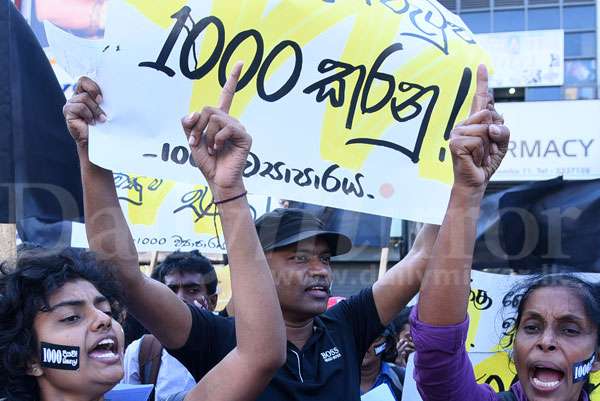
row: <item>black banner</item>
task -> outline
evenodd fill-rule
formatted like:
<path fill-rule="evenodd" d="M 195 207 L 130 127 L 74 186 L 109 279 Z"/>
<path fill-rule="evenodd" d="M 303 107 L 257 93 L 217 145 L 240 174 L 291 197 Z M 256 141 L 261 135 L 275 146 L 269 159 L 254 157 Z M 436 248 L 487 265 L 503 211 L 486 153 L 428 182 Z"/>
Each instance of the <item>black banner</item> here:
<path fill-rule="evenodd" d="M 10 0 L 0 0 L 0 223 L 14 223 L 26 218 L 35 218 L 47 223 L 68 220 L 82 221 L 83 212 L 82 192 L 76 147 L 67 130 L 62 111 L 65 98 L 48 60 L 38 41 L 25 20 Z"/>

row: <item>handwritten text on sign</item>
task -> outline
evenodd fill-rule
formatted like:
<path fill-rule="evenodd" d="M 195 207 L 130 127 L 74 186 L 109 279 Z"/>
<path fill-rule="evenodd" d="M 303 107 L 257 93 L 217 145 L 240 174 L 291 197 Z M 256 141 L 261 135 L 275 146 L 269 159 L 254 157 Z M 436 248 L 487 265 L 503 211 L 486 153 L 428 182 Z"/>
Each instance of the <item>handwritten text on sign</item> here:
<path fill-rule="evenodd" d="M 433 0 L 387 1 L 356 1 L 288 0 L 283 1 L 229 0 L 170 2 L 129 0 L 112 2 L 97 78 L 104 92 L 109 123 L 93 127 L 91 143 L 93 161 L 114 170 L 135 171 L 148 175 L 195 182 L 199 180 L 178 122 L 182 116 L 216 102 L 230 68 L 238 59 L 245 62 L 232 110 L 253 136 L 255 142 L 244 173 L 250 192 L 379 214 L 440 223 L 446 206 L 452 174 L 447 144 L 451 128 L 466 115 L 474 86 L 473 72 L 485 56 L 462 21 Z"/>
<path fill-rule="evenodd" d="M 226 253 L 226 245 L 221 226 L 220 218 L 211 192 L 206 186 L 182 183 L 161 179 L 142 177 L 124 173 L 113 173 L 119 201 L 128 224 L 138 251 L 171 251 L 180 250 L 184 251 L 199 250 L 200 252 L 218 254 Z M 272 209 L 271 199 L 263 196 L 250 195 L 248 199 L 251 212 L 254 220 Z M 83 227 L 74 227 L 72 246 L 88 247 Z"/>

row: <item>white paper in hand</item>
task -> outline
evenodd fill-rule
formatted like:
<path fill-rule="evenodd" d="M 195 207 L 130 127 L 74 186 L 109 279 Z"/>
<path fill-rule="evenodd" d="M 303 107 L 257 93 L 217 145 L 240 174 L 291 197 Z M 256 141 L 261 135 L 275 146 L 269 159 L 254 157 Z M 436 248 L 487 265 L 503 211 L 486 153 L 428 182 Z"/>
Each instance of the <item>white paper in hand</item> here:
<path fill-rule="evenodd" d="M 384 383 L 366 393 L 361 397 L 361 401 L 396 401 L 388 385 Z"/>
<path fill-rule="evenodd" d="M 152 384 L 142 385 L 123 384 L 121 383 L 114 387 L 112 390 L 105 394 L 104 399 L 106 401 L 147 401 L 150 394 L 154 386 Z"/>

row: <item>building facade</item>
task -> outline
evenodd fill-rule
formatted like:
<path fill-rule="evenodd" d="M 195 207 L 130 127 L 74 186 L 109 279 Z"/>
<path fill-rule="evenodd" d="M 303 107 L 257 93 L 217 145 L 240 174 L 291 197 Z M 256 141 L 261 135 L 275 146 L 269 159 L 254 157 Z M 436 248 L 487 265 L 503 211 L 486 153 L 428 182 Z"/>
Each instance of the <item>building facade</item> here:
<path fill-rule="evenodd" d="M 531 31 L 560 29 L 564 30 L 564 63 L 565 67 L 564 86 L 528 87 L 521 92 L 514 92 L 516 100 L 533 101 L 580 100 L 598 99 L 599 80 L 597 69 L 598 46 L 600 42 L 598 34 L 599 11 L 595 0 L 441 0 L 442 5 L 459 15 L 475 34 Z"/>

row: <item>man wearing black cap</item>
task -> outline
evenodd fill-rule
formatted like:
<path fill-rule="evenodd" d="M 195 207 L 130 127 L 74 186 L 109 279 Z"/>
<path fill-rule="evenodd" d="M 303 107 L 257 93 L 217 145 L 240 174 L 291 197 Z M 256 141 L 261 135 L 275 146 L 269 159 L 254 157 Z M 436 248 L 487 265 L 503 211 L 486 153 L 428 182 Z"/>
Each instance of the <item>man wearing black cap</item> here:
<path fill-rule="evenodd" d="M 330 267 L 330 257 L 348 252 L 352 246 L 350 239 L 342 234 L 323 230 L 323 223 L 309 212 L 299 209 L 278 209 L 260 217 L 255 223 L 259 238 L 276 283 L 279 300 L 289 327 L 296 330 L 288 330 L 288 340 L 300 350 L 311 333 L 312 319 L 325 311 L 332 281 L 332 273 Z"/>
<path fill-rule="evenodd" d="M 287 364 L 280 369 L 260 400 L 358 400 L 360 392 L 360 368 L 363 356 L 374 339 L 378 337 L 388 323 L 417 292 L 420 280 L 419 275 L 425 264 L 425 256 L 435 240 L 437 227 L 428 225 L 421 233 L 409 256 L 397 265 L 379 282 L 347 300 L 342 301 L 326 311 L 332 280 L 330 257 L 348 252 L 352 246 L 350 239 L 342 234 L 324 230 L 322 222 L 310 213 L 300 209 L 279 209 L 261 216 L 256 222 L 257 231 L 275 282 L 286 325 L 288 344 Z"/>
<path fill-rule="evenodd" d="M 391 320 L 417 292 L 426 256 L 435 239 L 437 226 L 426 226 L 420 234 L 409 256 L 397 265 L 376 284 L 326 311 L 332 280 L 330 257 L 348 252 L 352 247 L 351 240 L 343 234 L 324 230 L 322 222 L 309 212 L 299 209 L 277 209 L 260 217 L 255 224 L 260 241 L 276 284 L 277 293 L 284 317 L 288 342 L 286 364 L 280 369 L 258 400 L 322 400 L 359 401 L 360 369 L 362 359 L 369 346 Z M 168 350 L 199 380 L 236 345 L 234 321 L 191 308 L 192 319 L 191 328 L 184 346 Z"/>

